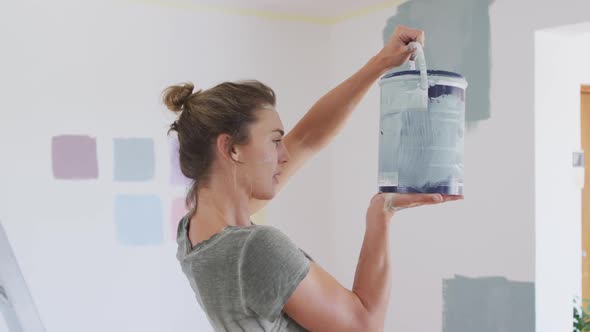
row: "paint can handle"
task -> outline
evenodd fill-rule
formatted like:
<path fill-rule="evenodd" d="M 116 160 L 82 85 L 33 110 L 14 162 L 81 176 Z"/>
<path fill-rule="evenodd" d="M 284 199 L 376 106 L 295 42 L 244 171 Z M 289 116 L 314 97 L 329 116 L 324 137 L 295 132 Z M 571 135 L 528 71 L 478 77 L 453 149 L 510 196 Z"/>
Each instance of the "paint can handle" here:
<path fill-rule="evenodd" d="M 425 57 L 424 52 L 422 46 L 419 42 L 412 42 L 408 45 L 414 46 L 416 50 L 416 56 L 414 61 L 410 60 L 410 70 L 416 70 L 416 63 L 417 61 L 420 73 L 420 89 L 427 90 L 429 85 L 428 84 L 427 69 Z"/>

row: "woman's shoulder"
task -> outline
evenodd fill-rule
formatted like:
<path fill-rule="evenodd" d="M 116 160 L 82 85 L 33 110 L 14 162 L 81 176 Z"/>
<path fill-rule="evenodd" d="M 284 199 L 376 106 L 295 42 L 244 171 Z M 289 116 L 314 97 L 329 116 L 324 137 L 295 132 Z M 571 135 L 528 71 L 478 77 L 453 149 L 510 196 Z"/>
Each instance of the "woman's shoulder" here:
<path fill-rule="evenodd" d="M 244 249 L 245 256 L 261 257 L 276 256 L 280 256 L 286 253 L 291 253 L 300 250 L 297 246 L 289 237 L 289 236 L 278 228 L 270 225 L 258 225 L 251 228 L 251 231 L 247 239 L 244 244 Z"/>
<path fill-rule="evenodd" d="M 246 242 L 246 247 L 253 247 L 254 250 L 248 250 L 251 251 L 259 251 L 267 254 L 271 253 L 280 255 L 287 253 L 299 255 L 302 254 L 311 261 L 315 260 L 306 252 L 300 248 L 298 246 L 287 234 L 278 228 L 270 225 L 256 225 L 253 229 Z"/>
<path fill-rule="evenodd" d="M 255 225 L 246 227 L 250 230 L 250 236 L 248 240 L 250 241 L 254 240 L 255 241 L 277 241 L 284 240 L 282 241 L 290 240 L 288 236 L 282 231 L 278 228 L 274 226 L 270 225 Z"/>

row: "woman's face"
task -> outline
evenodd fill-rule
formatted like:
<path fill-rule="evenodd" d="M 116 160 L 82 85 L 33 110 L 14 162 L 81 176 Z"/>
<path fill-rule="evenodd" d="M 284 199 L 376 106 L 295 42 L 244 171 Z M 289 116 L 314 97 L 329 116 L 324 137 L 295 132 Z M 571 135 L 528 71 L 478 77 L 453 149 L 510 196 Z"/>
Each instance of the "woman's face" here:
<path fill-rule="evenodd" d="M 250 195 L 253 198 L 264 200 L 272 199 L 275 195 L 278 182 L 283 166 L 289 159 L 289 155 L 282 141 L 284 133 L 283 126 L 277 111 L 271 106 L 267 106 L 257 110 L 256 113 L 258 120 L 250 126 L 250 139 L 247 145 L 239 146 L 239 161 L 242 163 L 237 163 L 237 171 L 239 174 L 240 182 L 243 187 Z"/>

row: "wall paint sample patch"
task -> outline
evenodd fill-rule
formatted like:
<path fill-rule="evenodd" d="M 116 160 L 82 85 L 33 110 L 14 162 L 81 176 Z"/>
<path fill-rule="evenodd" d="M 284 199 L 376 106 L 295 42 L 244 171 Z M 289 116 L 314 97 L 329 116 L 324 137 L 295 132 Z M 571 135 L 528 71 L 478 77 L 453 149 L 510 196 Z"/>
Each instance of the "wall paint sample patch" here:
<path fill-rule="evenodd" d="M 114 206 L 114 218 L 116 226 L 117 239 L 120 244 L 127 245 L 155 245 L 163 243 L 163 213 L 161 199 L 155 195 L 132 195 L 122 194 L 115 197 Z"/>
<path fill-rule="evenodd" d="M 88 179 L 94 179 L 98 178 L 98 171 L 97 152 L 96 139 L 85 135 L 60 135 L 52 138 L 51 148 L 52 162 L 52 170 L 54 178 L 59 179 L 77 180 Z"/>
<path fill-rule="evenodd" d="M 114 181 L 147 181 L 154 178 L 155 166 L 154 141 L 150 138 L 115 138 L 113 142 L 114 146 Z"/>
<path fill-rule="evenodd" d="M 443 297 L 444 301 L 443 324 L 443 332 L 511 332 L 515 331 L 524 332 L 535 332 L 535 288 L 533 282 L 521 282 L 511 281 L 503 277 L 493 277 L 471 278 L 457 275 L 453 278 L 443 280 Z"/>

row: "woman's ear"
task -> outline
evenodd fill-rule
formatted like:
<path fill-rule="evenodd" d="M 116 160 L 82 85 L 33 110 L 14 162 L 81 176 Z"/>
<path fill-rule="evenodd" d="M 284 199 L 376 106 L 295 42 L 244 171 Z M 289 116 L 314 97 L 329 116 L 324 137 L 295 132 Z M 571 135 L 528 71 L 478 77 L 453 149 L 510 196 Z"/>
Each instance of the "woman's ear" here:
<path fill-rule="evenodd" d="M 235 162 L 240 162 L 240 155 L 239 150 L 236 146 L 232 144 L 232 137 L 227 134 L 220 134 L 217 139 L 216 145 L 217 151 L 222 157 L 224 159 L 228 160 L 232 160 Z"/>
<path fill-rule="evenodd" d="M 236 146 L 230 146 L 228 150 L 229 150 L 229 153 L 232 160 L 239 163 L 240 161 L 240 156 L 239 149 L 236 148 Z"/>

